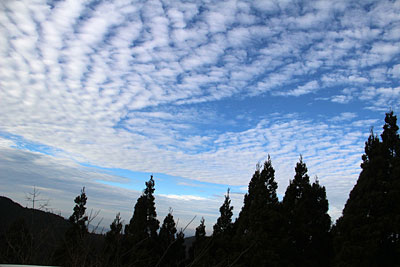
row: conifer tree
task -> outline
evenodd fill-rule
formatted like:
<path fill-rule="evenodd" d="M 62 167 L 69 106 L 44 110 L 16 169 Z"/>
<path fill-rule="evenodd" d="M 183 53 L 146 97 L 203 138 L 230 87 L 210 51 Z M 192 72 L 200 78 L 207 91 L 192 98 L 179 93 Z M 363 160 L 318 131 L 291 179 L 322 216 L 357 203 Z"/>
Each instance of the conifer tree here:
<path fill-rule="evenodd" d="M 228 188 L 223 205 L 220 208 L 220 217 L 217 219 L 217 223 L 214 225 L 213 230 L 213 234 L 214 236 L 223 235 L 230 231 L 232 228 L 232 224 L 233 206 L 230 205 L 231 202 L 229 194 L 230 190 Z"/>
<path fill-rule="evenodd" d="M 288 186 L 282 203 L 286 224 L 286 229 L 287 236 L 284 238 L 286 242 L 285 246 L 286 256 L 289 265 L 304 266 L 325 266 L 329 265 L 331 247 L 330 234 L 329 235 L 331 221 L 328 213 L 328 203 L 325 188 L 320 186 L 317 179 L 311 186 L 306 166 L 300 155 L 300 160 L 296 165 L 295 172 L 295 176 Z"/>
<path fill-rule="evenodd" d="M 174 266 L 177 260 L 177 252 L 174 244 L 176 240 L 176 236 L 177 231 L 175 222 L 172 213 L 171 208 L 169 212 L 166 216 L 160 229 L 159 236 L 159 243 L 161 254 L 160 252 L 161 257 L 157 265 L 158 266 Z"/>
<path fill-rule="evenodd" d="M 107 265 L 112 266 L 120 266 L 121 264 L 122 241 L 122 223 L 120 215 L 120 213 L 117 213 L 116 217 L 110 226 L 110 230 L 106 235 L 105 239 L 106 243 L 106 248 L 105 253 L 107 257 L 106 259 L 107 261 Z"/>
<path fill-rule="evenodd" d="M 166 249 L 171 243 L 175 241 L 175 235 L 177 231 L 174 219 L 172 213 L 171 209 L 170 211 L 165 218 L 159 232 L 159 239 L 162 244 L 164 249 Z"/>
<path fill-rule="evenodd" d="M 206 256 L 208 252 L 207 245 L 208 245 L 205 228 L 206 229 L 205 223 L 205 219 L 202 217 L 200 224 L 195 230 L 195 239 L 189 251 L 189 259 L 191 263 L 190 265 L 193 266 L 201 266 L 207 262 L 208 260 Z"/>
<path fill-rule="evenodd" d="M 133 237 L 138 242 L 144 239 L 149 238 L 153 238 L 157 237 L 157 231 L 159 227 L 159 222 L 156 218 L 155 198 L 153 194 L 155 190 L 155 185 L 152 174 L 150 180 L 145 183 L 146 187 L 141 195 L 138 199 L 134 209 L 134 213 L 130 221 L 125 230 L 127 235 Z"/>
<path fill-rule="evenodd" d="M 86 207 L 87 197 L 85 191 L 85 187 L 83 187 L 80 195 L 76 197 L 74 201 L 75 205 L 73 209 L 73 214 L 69 217 L 69 221 L 71 225 L 69 229 L 65 232 L 65 239 L 61 246 L 57 250 L 55 254 L 55 262 L 57 265 L 72 266 L 83 266 L 88 265 L 89 256 L 89 252 L 87 247 L 85 244 L 85 239 L 88 233 L 88 228 L 87 224 L 88 220 L 88 216 L 86 216 Z"/>
<path fill-rule="evenodd" d="M 157 245 L 157 232 L 159 228 L 159 222 L 156 217 L 155 196 L 154 198 L 155 185 L 152 174 L 150 180 L 145 183 L 146 187 L 134 206 L 134 212 L 129 224 L 125 226 L 124 250 L 126 250 L 125 255 L 124 262 L 138 266 L 146 266 L 155 265 L 157 259 L 154 255 Z"/>
<path fill-rule="evenodd" d="M 176 267 L 185 266 L 186 254 L 186 247 L 184 243 L 185 243 L 185 236 L 182 229 L 176 234 L 176 238 L 173 249 L 175 257 L 175 264 L 172 266 L 178 266 Z"/>
<path fill-rule="evenodd" d="M 74 240 L 82 240 L 83 238 L 88 232 L 87 224 L 88 220 L 88 216 L 84 215 L 86 214 L 86 207 L 87 197 L 85 191 L 85 187 L 83 187 L 83 188 L 80 195 L 76 197 L 74 201 L 76 205 L 74 206 L 73 210 L 73 214 L 69 217 L 69 221 L 72 225 L 70 236 L 74 236 L 72 237 L 77 239 Z"/>
<path fill-rule="evenodd" d="M 200 224 L 197 228 L 196 226 L 195 236 L 195 240 L 198 241 L 203 241 L 205 238 L 206 234 L 205 227 L 206 229 L 205 224 L 205 220 L 203 216 L 200 222 Z"/>
<path fill-rule="evenodd" d="M 224 201 L 220 209 L 220 216 L 217 221 L 213 228 L 213 240 L 208 255 L 209 253 L 210 264 L 215 265 L 229 265 L 230 259 L 232 255 L 232 248 L 233 226 L 232 219 L 233 211 L 233 206 L 231 206 L 231 200 L 229 195 L 230 189 L 228 188 Z"/>
<path fill-rule="evenodd" d="M 362 157 L 361 172 L 356 184 L 353 188 L 347 201 L 342 216 L 338 220 L 334 229 L 335 241 L 335 265 L 340 266 L 346 265 L 383 266 L 396 266 L 400 261 L 400 139 L 398 133 L 397 119 L 392 111 L 386 114 L 381 141 L 372 131 L 365 145 L 365 152 Z"/>
<path fill-rule="evenodd" d="M 161 247 L 161 256 L 156 266 L 172 266 L 176 267 L 180 266 L 184 266 L 186 255 L 186 251 L 184 243 L 184 234 L 182 230 L 177 233 L 176 225 L 171 210 L 165 218 L 159 233 L 159 240 Z"/>
<path fill-rule="evenodd" d="M 244 198 L 244 204 L 235 225 L 236 231 L 236 243 L 238 249 L 235 254 L 236 258 L 240 257 L 240 263 L 249 266 L 266 266 L 279 264 L 280 238 L 281 227 L 282 223 L 280 213 L 280 207 L 276 192 L 277 188 L 277 184 L 275 180 L 275 171 L 272 166 L 270 155 L 264 163 L 263 170 L 259 164 L 249 184 L 248 192 Z"/>

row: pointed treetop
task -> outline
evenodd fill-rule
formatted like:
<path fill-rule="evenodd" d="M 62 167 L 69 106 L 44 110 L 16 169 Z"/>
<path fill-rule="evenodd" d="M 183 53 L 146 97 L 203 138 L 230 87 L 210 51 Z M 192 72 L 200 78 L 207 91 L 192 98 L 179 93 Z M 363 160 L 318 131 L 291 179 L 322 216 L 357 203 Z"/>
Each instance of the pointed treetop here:
<path fill-rule="evenodd" d="M 287 205 L 290 203 L 292 204 L 297 200 L 302 198 L 303 197 L 303 193 L 311 187 L 309 177 L 307 173 L 308 170 L 305 163 L 304 164 L 303 159 L 301 155 L 300 156 L 299 161 L 296 165 L 295 170 L 295 174 L 294 179 L 290 181 L 289 185 L 286 190 L 285 195 L 283 199 L 284 204 Z"/>
<path fill-rule="evenodd" d="M 229 195 L 230 190 L 228 187 L 227 194 L 226 193 L 225 198 L 224 202 L 220 208 L 220 216 L 217 220 L 217 223 L 214 225 L 213 230 L 214 230 L 213 234 L 216 235 L 224 234 L 228 232 L 232 227 L 232 219 L 233 211 L 232 213 L 233 208 L 234 207 L 230 205 L 231 201 Z"/>
<path fill-rule="evenodd" d="M 175 235 L 177 231 L 175 222 L 170 208 L 170 211 L 165 218 L 162 225 L 160 229 L 159 236 L 160 240 L 163 244 L 163 245 L 167 246 L 175 240 Z"/>
<path fill-rule="evenodd" d="M 154 193 L 155 189 L 155 183 L 153 177 L 153 175 L 151 175 L 149 181 L 145 182 L 146 188 L 144 190 L 144 195 L 152 195 Z"/>
<path fill-rule="evenodd" d="M 196 229 L 195 236 L 196 240 L 199 240 L 204 238 L 206 234 L 205 227 L 205 220 L 203 216 L 200 222 L 200 224 Z"/>
<path fill-rule="evenodd" d="M 305 182 L 309 183 L 309 177 L 307 174 L 308 169 L 307 169 L 306 165 L 303 161 L 302 155 L 300 155 L 299 161 L 296 165 L 295 170 L 296 174 L 295 175 L 294 180 L 302 180 Z"/>
<path fill-rule="evenodd" d="M 381 135 L 382 141 L 385 147 L 388 151 L 390 156 L 393 157 L 400 154 L 400 141 L 398 132 L 399 128 L 396 123 L 397 123 L 397 117 L 394 115 L 392 110 L 391 112 L 387 113 L 386 112 L 385 123 L 383 127 L 383 132 Z"/>

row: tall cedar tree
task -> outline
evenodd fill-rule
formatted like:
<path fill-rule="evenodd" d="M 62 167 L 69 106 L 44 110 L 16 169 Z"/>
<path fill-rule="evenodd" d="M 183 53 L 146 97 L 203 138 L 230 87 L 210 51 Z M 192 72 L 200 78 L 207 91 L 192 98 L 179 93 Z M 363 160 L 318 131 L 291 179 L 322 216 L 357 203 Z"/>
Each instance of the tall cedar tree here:
<path fill-rule="evenodd" d="M 177 232 L 176 226 L 171 210 L 170 211 L 165 218 L 159 232 L 159 240 L 163 247 L 163 249 L 166 249 L 169 245 L 175 241 L 175 235 Z"/>
<path fill-rule="evenodd" d="M 233 245 L 232 241 L 233 227 L 232 219 L 233 213 L 233 206 L 231 206 L 231 200 L 229 195 L 230 189 L 228 188 L 224 201 L 222 205 L 219 210 L 220 212 L 220 217 L 218 218 L 216 223 L 213 227 L 213 238 L 211 246 L 209 250 L 208 257 L 211 261 L 210 264 L 215 265 L 223 265 L 230 266 L 230 258 L 232 254 Z"/>
<path fill-rule="evenodd" d="M 336 266 L 397 266 L 400 261 L 400 139 L 398 133 L 397 119 L 392 112 L 386 114 L 381 141 L 372 131 L 365 145 L 365 152 L 362 157 L 361 172 L 356 184 L 352 190 L 344 208 L 342 217 L 338 219 L 334 232 L 335 236 L 335 250 L 336 256 L 334 262 Z"/>
<path fill-rule="evenodd" d="M 223 235 L 227 233 L 231 230 L 232 226 L 232 219 L 233 211 L 232 213 L 233 208 L 234 207 L 230 205 L 231 202 L 229 194 L 230 190 L 228 188 L 223 205 L 219 208 L 220 213 L 220 217 L 217 219 L 217 223 L 214 225 L 213 230 L 213 234 L 214 236 Z"/>
<path fill-rule="evenodd" d="M 125 242 L 124 249 L 126 250 L 125 255 L 124 262 L 138 266 L 148 266 L 153 265 L 157 262 L 157 257 L 154 257 L 157 241 L 157 232 L 159 228 L 159 222 L 156 217 L 155 196 L 154 198 L 155 184 L 152 175 L 149 181 L 145 183 L 146 187 L 141 195 L 138 199 L 134 209 L 134 213 L 129 223 L 125 228 Z"/>
<path fill-rule="evenodd" d="M 282 224 L 280 212 L 280 206 L 276 192 L 277 188 L 277 184 L 275 180 L 275 171 L 272 166 L 269 154 L 268 159 L 264 162 L 263 169 L 258 164 L 254 174 L 249 184 L 248 191 L 244 198 L 244 204 L 235 225 L 236 231 L 236 244 L 238 249 L 234 254 L 239 265 L 250 266 L 271 266 L 279 264 L 281 226 Z"/>
<path fill-rule="evenodd" d="M 106 233 L 105 240 L 106 246 L 105 253 L 104 253 L 106 257 L 106 265 L 111 266 L 121 266 L 122 262 L 121 263 L 122 241 L 123 236 L 122 233 L 122 223 L 120 215 L 120 213 L 117 213 L 116 217 L 110 226 L 110 231 Z"/>
<path fill-rule="evenodd" d="M 184 239 L 184 235 L 182 231 L 177 233 L 176 225 L 171 210 L 165 218 L 159 232 L 159 243 L 161 250 L 161 255 L 160 259 L 157 264 L 157 266 L 179 266 L 184 263 L 185 255 Z"/>
<path fill-rule="evenodd" d="M 309 177 L 307 174 L 307 168 L 300 155 L 300 161 L 296 164 L 294 179 L 290 181 L 285 193 L 282 204 L 286 223 L 286 229 L 287 236 L 283 239 L 286 241 L 284 250 L 287 254 L 282 256 L 289 261 L 285 265 L 292 266 L 328 266 L 330 257 L 330 230 L 331 220 L 328 214 L 328 203 L 325 188 L 320 186 L 317 179 L 311 186 Z"/>
<path fill-rule="evenodd" d="M 201 266 L 205 265 L 209 261 L 208 260 L 207 256 L 209 252 L 208 251 L 210 243 L 210 239 L 207 239 L 206 234 L 205 218 L 204 220 L 203 216 L 198 227 L 196 227 L 195 234 L 195 239 L 189 251 L 189 258 L 190 262 L 191 262 L 189 266 Z"/>
<path fill-rule="evenodd" d="M 179 267 L 182 266 L 187 266 L 185 265 L 186 255 L 186 247 L 184 243 L 185 243 L 185 236 L 182 229 L 176 234 L 176 239 L 174 245 L 172 249 L 173 249 L 175 257 L 175 260 L 176 264 L 172 266 L 175 266 Z"/>
<path fill-rule="evenodd" d="M 175 242 L 175 236 L 177 232 L 176 226 L 171 210 L 170 211 L 165 218 L 159 232 L 159 244 L 161 251 L 161 257 L 159 261 L 159 265 L 164 266 L 173 266 L 173 265 L 175 261 L 173 248 L 171 248 L 173 243 Z"/>
<path fill-rule="evenodd" d="M 86 214 L 86 207 L 87 197 L 85 191 L 85 187 L 83 187 L 83 188 L 80 195 L 76 197 L 74 201 L 76 205 L 74 206 L 73 210 L 73 214 L 69 217 L 69 221 L 72 225 L 70 236 L 71 236 L 77 240 L 81 240 L 88 232 L 87 224 L 88 220 L 88 216 L 84 215 Z"/>
<path fill-rule="evenodd" d="M 89 256 L 89 252 L 85 243 L 85 239 L 88 233 L 87 223 L 88 221 L 88 216 L 86 216 L 86 207 L 87 197 L 85 191 L 85 187 L 83 187 L 80 195 L 76 197 L 74 201 L 75 205 L 73 209 L 73 214 L 69 217 L 69 221 L 72 226 L 65 232 L 65 240 L 61 246 L 57 250 L 55 254 L 55 261 L 57 265 L 72 266 L 83 266 L 88 265 Z"/>

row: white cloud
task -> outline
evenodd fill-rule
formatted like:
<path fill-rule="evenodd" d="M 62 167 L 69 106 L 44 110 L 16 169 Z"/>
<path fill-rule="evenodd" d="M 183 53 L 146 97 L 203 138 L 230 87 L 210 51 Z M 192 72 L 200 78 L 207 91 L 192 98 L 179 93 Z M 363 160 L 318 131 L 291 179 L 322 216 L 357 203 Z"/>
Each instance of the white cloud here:
<path fill-rule="evenodd" d="M 353 98 L 351 95 L 336 95 L 332 97 L 331 100 L 333 102 L 344 104 L 346 104 L 350 102 Z"/>
<path fill-rule="evenodd" d="M 331 120 L 331 121 L 335 122 L 348 121 L 353 119 L 357 117 L 357 116 L 358 115 L 353 112 L 344 112 L 342 113 L 338 116 L 333 117 Z"/>
<path fill-rule="evenodd" d="M 396 64 L 398 65 L 394 65 L 393 68 L 390 69 L 390 74 L 395 78 L 400 78 L 400 64 Z"/>
<path fill-rule="evenodd" d="M 197 196 L 189 195 L 183 195 L 165 194 L 160 194 L 160 196 L 173 199 L 187 201 L 193 201 L 206 200 L 206 198 Z"/>
<path fill-rule="evenodd" d="M 320 88 L 318 82 L 316 81 L 311 81 L 301 86 L 299 86 L 295 89 L 289 91 L 283 92 L 279 92 L 275 93 L 276 95 L 291 96 L 298 96 L 305 95 L 311 93 L 315 93 Z"/>

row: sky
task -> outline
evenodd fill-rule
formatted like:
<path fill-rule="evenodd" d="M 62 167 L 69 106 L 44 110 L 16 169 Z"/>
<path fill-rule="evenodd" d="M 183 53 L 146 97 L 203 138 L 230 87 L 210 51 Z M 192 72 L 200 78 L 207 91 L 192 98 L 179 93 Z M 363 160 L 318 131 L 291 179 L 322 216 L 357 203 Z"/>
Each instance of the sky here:
<path fill-rule="evenodd" d="M 191 235 L 202 217 L 206 218 L 207 233 L 211 233 L 228 187 L 236 217 L 240 210 L 248 184 L 258 162 L 264 162 L 270 154 L 278 185 L 278 196 L 282 198 L 301 154 L 312 181 L 318 178 L 320 184 L 326 187 L 332 221 L 338 218 L 360 172 L 361 156 L 371 128 L 380 135 L 386 112 L 393 110 L 397 115 L 400 107 L 400 1 L 235 1 L 150 1 L 2 0 L 0 8 L 0 193 L 28 206 L 25 196 L 36 186 L 44 199 L 49 199 L 51 210 L 66 217 L 72 214 L 73 199 L 85 185 L 88 198 L 88 211 L 100 211 L 98 218 L 105 230 L 119 211 L 126 224 L 130 220 L 136 200 L 144 188 L 144 182 L 154 175 L 157 214 L 161 223 L 171 207 L 179 228 L 183 228 L 196 216 L 187 229 L 187 235 Z"/>

